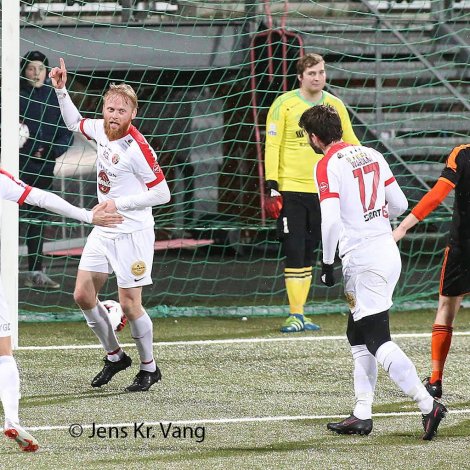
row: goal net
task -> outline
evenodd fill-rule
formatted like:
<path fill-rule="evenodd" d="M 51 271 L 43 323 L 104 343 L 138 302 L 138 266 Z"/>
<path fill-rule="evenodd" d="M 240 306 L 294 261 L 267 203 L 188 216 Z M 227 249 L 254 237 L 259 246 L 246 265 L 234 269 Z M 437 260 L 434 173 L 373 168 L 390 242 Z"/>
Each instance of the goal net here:
<path fill-rule="evenodd" d="M 169 205 L 154 208 L 157 238 L 152 285 L 144 289 L 144 305 L 154 315 L 277 315 L 287 313 L 283 273 L 283 259 L 272 222 L 265 219 L 259 203 L 263 184 L 263 157 L 264 125 L 268 108 L 278 95 L 297 86 L 295 63 L 303 52 L 321 53 L 327 62 L 327 89 L 347 103 L 355 131 L 362 143 L 376 148 L 386 156 L 412 207 L 435 181 L 451 148 L 467 140 L 470 115 L 468 33 L 470 1 L 409 0 L 405 1 L 197 1 L 20 1 L 20 55 L 32 50 L 41 51 L 54 66 L 62 56 L 69 70 L 68 89 L 82 115 L 93 118 L 101 116 L 102 96 L 110 83 L 124 81 L 133 86 L 139 97 L 139 111 L 135 124 L 157 151 L 173 195 Z M 45 222 L 31 217 L 21 218 L 19 300 L 23 318 L 35 319 L 45 315 L 71 319 L 75 311 L 72 294 L 79 257 L 90 228 L 49 215 Z M 440 268 L 453 201 L 448 200 L 400 244 L 404 270 L 395 294 L 395 306 L 402 309 L 436 304 Z M 56 160 L 54 189 L 73 203 L 90 208 L 96 203 L 94 146 L 76 135 L 70 148 Z M 44 237 L 45 271 L 61 288 L 46 291 L 25 285 L 28 268 L 23 226 L 38 224 Z M 346 311 L 341 286 L 328 290 L 319 281 L 319 271 L 316 267 L 306 311 L 310 313 Z M 115 279 L 111 276 L 103 296 L 117 298 Z"/>

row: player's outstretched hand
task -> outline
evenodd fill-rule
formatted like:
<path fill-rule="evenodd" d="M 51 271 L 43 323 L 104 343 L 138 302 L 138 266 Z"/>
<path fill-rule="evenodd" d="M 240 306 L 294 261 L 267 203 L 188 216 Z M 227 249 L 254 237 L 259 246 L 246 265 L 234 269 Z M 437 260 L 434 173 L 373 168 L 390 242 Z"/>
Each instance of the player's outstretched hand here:
<path fill-rule="evenodd" d="M 93 208 L 93 213 L 92 224 L 107 227 L 115 227 L 119 224 L 123 222 L 124 217 L 116 212 L 109 212 L 107 207 L 106 202 L 99 204 Z"/>
<path fill-rule="evenodd" d="M 102 202 L 95 206 L 94 206 L 92 210 L 94 211 L 102 209 L 109 213 L 113 213 L 117 212 L 117 208 L 114 200 L 110 199 Z"/>
<path fill-rule="evenodd" d="M 323 284 L 324 284 L 328 287 L 331 287 L 335 285 L 334 268 L 334 264 L 326 264 L 322 262 L 321 280 Z"/>
<path fill-rule="evenodd" d="M 63 58 L 59 58 L 60 66 L 58 67 L 53 67 L 49 73 L 49 77 L 51 80 L 54 87 L 58 89 L 61 89 L 65 87 L 67 80 L 67 72 Z"/>

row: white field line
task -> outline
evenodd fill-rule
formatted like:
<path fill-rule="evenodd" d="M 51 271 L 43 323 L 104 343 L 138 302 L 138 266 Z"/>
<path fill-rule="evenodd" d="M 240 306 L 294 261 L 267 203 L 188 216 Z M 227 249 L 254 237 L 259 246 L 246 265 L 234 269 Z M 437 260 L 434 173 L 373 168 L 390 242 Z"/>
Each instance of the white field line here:
<path fill-rule="evenodd" d="M 151 421 L 143 423 L 148 427 L 171 424 L 174 426 L 180 426 L 189 425 L 202 426 L 212 424 L 227 424 L 250 423 L 277 422 L 295 421 L 312 420 L 310 421 L 320 420 L 341 419 L 347 417 L 346 415 L 300 415 L 296 416 L 278 416 L 256 417 L 227 418 L 207 419 L 180 420 L 170 421 L 166 420 L 158 421 Z M 420 416 L 420 412 L 390 412 L 386 413 L 374 413 L 372 418 L 387 417 Z M 75 424 L 63 425 L 46 426 L 28 427 L 27 429 L 31 431 L 41 431 L 68 430 Z M 106 428 L 113 427 L 123 427 L 132 428 L 136 423 L 119 423 L 107 424 L 95 423 L 95 426 L 101 426 Z M 470 414 L 470 409 L 461 409 L 457 410 L 451 410 L 447 413 L 458 415 Z M 93 424 L 81 424 L 81 429 L 92 429 Z"/>
<path fill-rule="evenodd" d="M 301 336 L 295 337 L 286 335 L 285 337 L 267 338 L 248 338 L 232 339 L 210 340 L 178 341 L 173 341 L 155 342 L 153 346 L 180 346 L 203 345 L 231 344 L 254 343 L 294 342 L 309 342 L 346 340 L 346 336 Z M 103 347 L 99 344 L 91 345 L 67 345 L 45 346 L 20 346 L 17 350 L 69 350 L 92 349 L 99 349 Z M 392 338 L 396 339 L 403 338 L 429 338 L 432 333 L 404 333 L 402 334 L 392 334 Z M 454 332 L 452 336 L 470 336 L 470 331 Z M 121 347 L 135 347 L 135 343 L 122 343 Z"/>
<path fill-rule="evenodd" d="M 347 417 L 344 415 L 300 415 L 298 416 L 279 416 L 257 417 L 228 418 L 170 421 L 145 422 L 145 426 L 152 426 L 167 425 L 171 423 L 175 426 L 190 425 L 226 424 L 258 422 L 277 422 L 311 420 L 340 419 Z M 180 346 L 203 345 L 225 344 L 258 343 L 313 341 L 329 341 L 346 340 L 345 336 L 313 336 L 297 337 L 288 336 L 277 338 L 260 338 L 238 339 L 159 342 L 154 343 L 155 346 Z M 82 349 L 96 349 L 102 347 L 99 345 L 63 345 L 61 346 L 25 346 L 17 348 L 20 350 L 59 350 Z M 27 428 L 28 430 L 35 431 L 69 430 L 71 425 L 57 425 L 55 426 L 40 426 Z M 420 412 L 391 412 L 387 413 L 375 413 L 372 417 L 395 417 L 420 415 Z M 393 335 L 394 338 L 429 338 L 431 333 L 407 333 Z M 100 424 L 100 426 L 107 427 L 133 427 L 136 423 L 115 423 L 111 424 Z M 462 409 L 460 410 L 451 410 L 447 413 L 457 415 L 466 414 L 470 414 L 470 409 Z M 470 331 L 465 332 L 455 332 L 453 336 L 470 336 Z M 124 347 L 130 347 L 135 346 L 134 342 L 120 345 Z M 91 429 L 93 425 L 80 425 L 84 429 Z"/>

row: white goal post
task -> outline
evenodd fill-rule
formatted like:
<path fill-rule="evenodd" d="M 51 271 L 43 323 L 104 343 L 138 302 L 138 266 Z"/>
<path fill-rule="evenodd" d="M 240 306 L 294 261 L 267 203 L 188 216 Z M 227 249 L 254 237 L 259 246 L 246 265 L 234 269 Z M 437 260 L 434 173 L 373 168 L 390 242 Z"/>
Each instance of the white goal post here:
<path fill-rule="evenodd" d="M 1 68 L 2 72 L 1 89 L 1 166 L 13 175 L 18 177 L 19 167 L 19 84 L 20 30 L 19 26 L 20 12 L 20 0 L 10 0 L 1 2 L 1 38 L 2 42 L 1 51 Z M 18 268 L 19 264 L 18 255 L 19 233 L 18 224 L 19 214 L 18 205 L 7 201 L 1 201 L 1 250 L 0 269 L 3 286 L 11 316 L 12 342 L 15 349 L 18 345 Z"/>

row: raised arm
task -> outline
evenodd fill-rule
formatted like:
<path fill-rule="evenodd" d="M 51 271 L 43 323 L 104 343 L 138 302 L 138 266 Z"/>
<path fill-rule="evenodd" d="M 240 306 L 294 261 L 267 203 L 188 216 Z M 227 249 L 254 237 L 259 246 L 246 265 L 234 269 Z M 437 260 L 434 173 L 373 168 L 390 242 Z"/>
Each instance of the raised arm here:
<path fill-rule="evenodd" d="M 62 115 L 65 123 L 68 129 L 77 132 L 80 130 L 79 128 L 82 117 L 78 110 L 72 101 L 65 86 L 67 81 L 67 72 L 64 60 L 60 57 L 60 67 L 55 67 L 51 69 L 49 76 L 55 89 Z"/>

